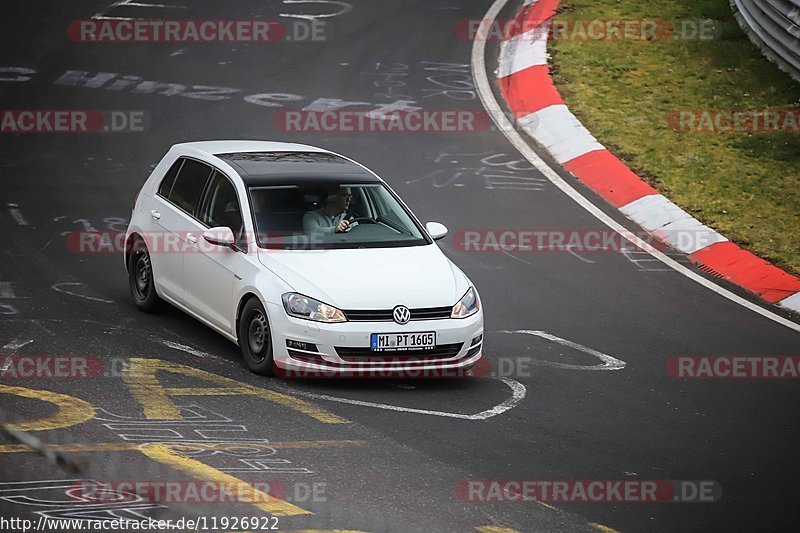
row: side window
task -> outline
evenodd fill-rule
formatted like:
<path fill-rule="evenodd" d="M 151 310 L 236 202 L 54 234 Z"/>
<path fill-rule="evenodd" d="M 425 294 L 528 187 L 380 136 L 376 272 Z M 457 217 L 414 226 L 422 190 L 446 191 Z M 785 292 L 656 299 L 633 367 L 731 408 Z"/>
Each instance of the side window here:
<path fill-rule="evenodd" d="M 240 235 L 242 228 L 242 215 L 235 188 L 225 176 L 216 170 L 212 177 L 198 217 L 202 222 L 210 227 L 229 227 L 235 235 Z"/>
<path fill-rule="evenodd" d="M 235 189 L 228 179 L 219 172 L 215 171 L 204 199 L 202 208 L 198 218 L 209 227 L 227 226 L 235 233 L 242 227 L 242 218 L 238 200 Z"/>
<path fill-rule="evenodd" d="M 383 191 L 376 188 L 369 188 L 367 189 L 376 207 L 376 216 L 385 218 L 398 223 L 398 215 L 392 210 L 392 206 L 387 206 L 387 203 L 381 194 Z"/>
<path fill-rule="evenodd" d="M 185 211 L 190 214 L 194 214 L 207 180 L 212 170 L 209 166 L 199 162 L 190 159 L 186 159 L 179 173 L 168 198 L 172 202 Z"/>
<path fill-rule="evenodd" d="M 179 158 L 168 170 L 161 182 L 157 193 L 164 198 L 168 198 L 175 181 L 175 179 L 185 159 Z"/>

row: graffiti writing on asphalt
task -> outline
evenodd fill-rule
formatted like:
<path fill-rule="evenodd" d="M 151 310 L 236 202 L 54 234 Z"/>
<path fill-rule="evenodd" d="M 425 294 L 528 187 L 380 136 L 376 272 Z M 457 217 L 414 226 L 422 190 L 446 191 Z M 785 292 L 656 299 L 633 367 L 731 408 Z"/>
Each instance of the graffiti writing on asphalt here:
<path fill-rule="evenodd" d="M 313 473 L 305 467 L 293 466 L 289 460 L 276 457 L 277 449 L 269 447 L 269 440 L 262 438 L 253 438 L 245 425 L 239 424 L 230 418 L 196 405 L 179 406 L 183 417 L 179 420 L 157 420 L 119 416 L 103 409 L 98 410 L 102 413 L 95 418 L 125 441 L 162 442 L 180 444 L 180 452 L 196 459 L 203 458 L 204 463 L 223 472 L 242 472 Z"/>
<path fill-rule="evenodd" d="M 380 89 L 372 94 L 376 97 L 380 98 L 409 100 L 413 97 L 407 92 L 406 88 L 408 84 L 406 79 L 410 74 L 410 69 L 409 65 L 402 63 L 388 63 L 376 62 L 374 72 L 361 72 L 360 74 L 372 78 L 371 84 L 373 88 Z"/>
<path fill-rule="evenodd" d="M 411 66 L 404 63 L 394 62 L 388 63 L 376 62 L 374 70 L 370 72 L 360 72 L 361 76 L 366 76 L 371 80 L 370 85 L 376 89 L 372 96 L 394 100 L 407 100 L 412 102 L 421 96 L 415 94 L 409 82 L 409 77 L 419 73 L 424 77 L 421 98 L 441 97 L 449 99 L 462 101 L 477 99 L 469 64 L 427 61 L 421 61 L 417 71 L 412 71 Z"/>
<path fill-rule="evenodd" d="M 430 62 L 422 62 L 423 70 L 427 74 L 426 79 L 435 88 L 423 88 L 425 94 L 423 98 L 442 96 L 456 100 L 474 100 L 477 96 L 469 64 Z"/>
<path fill-rule="evenodd" d="M 0 499 L 13 504 L 43 509 L 35 511 L 39 515 L 56 519 L 75 519 L 89 521 L 135 520 L 139 521 L 155 515 L 154 510 L 166 509 L 165 505 L 149 503 L 143 496 L 119 490 L 109 491 L 105 484 L 91 479 L 62 479 L 60 480 L 44 480 L 0 483 Z"/>
<path fill-rule="evenodd" d="M 487 151 L 475 153 L 440 153 L 433 161 L 438 168 L 421 177 L 408 180 L 405 184 L 426 183 L 436 188 L 478 186 L 487 189 L 538 191 L 542 190 L 546 182 L 546 178 L 533 175 L 534 167 L 523 158 L 509 154 Z"/>

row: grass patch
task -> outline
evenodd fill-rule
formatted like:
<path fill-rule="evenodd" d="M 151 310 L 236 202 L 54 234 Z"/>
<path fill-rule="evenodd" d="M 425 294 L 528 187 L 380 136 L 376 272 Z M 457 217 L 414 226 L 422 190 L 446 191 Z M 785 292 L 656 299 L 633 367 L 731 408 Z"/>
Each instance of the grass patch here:
<path fill-rule="evenodd" d="M 715 32 L 712 40 L 658 40 L 650 42 L 626 42 L 551 40 L 555 83 L 572 111 L 602 143 L 670 199 L 708 225 L 754 253 L 794 273 L 800 275 L 800 133 L 714 133 L 676 132 L 670 127 L 669 114 L 684 109 L 752 110 L 757 109 L 800 109 L 800 85 L 764 58 L 738 27 L 727 0 L 564 0 L 557 19 L 714 19 Z"/>

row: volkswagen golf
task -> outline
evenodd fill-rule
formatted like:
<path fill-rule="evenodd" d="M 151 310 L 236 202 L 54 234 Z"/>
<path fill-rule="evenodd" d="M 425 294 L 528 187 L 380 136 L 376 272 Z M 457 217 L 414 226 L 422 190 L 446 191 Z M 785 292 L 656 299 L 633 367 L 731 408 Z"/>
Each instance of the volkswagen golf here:
<path fill-rule="evenodd" d="M 258 374 L 297 372 L 306 375 L 413 375 L 471 368 L 482 356 L 483 316 L 478 292 L 464 273 L 444 255 L 435 242 L 448 234 L 445 226 L 435 221 L 422 225 L 405 204 L 375 173 L 347 157 L 319 148 L 300 144 L 257 141 L 207 141 L 175 144 L 161 160 L 138 193 L 125 239 L 125 261 L 132 300 L 141 311 L 153 312 L 167 301 L 240 346 L 246 366 Z"/>

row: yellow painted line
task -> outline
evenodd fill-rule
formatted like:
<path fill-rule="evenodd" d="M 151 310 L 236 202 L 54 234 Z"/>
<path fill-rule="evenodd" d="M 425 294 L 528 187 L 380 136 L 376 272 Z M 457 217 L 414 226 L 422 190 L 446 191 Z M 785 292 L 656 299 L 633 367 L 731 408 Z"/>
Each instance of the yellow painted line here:
<path fill-rule="evenodd" d="M 274 497 L 257 489 L 233 476 L 220 471 L 203 463 L 180 454 L 173 450 L 169 445 L 155 443 L 140 445 L 139 450 L 148 457 L 198 479 L 221 483 L 228 487 L 236 496 L 238 501 L 250 503 L 261 510 L 276 516 L 285 516 L 308 515 L 314 514 L 290 503 Z"/>
<path fill-rule="evenodd" d="M 481 533 L 522 533 L 515 529 L 497 526 L 479 526 L 474 528 Z"/>
<path fill-rule="evenodd" d="M 620 532 L 612 528 L 596 523 L 589 523 L 588 525 L 600 532 L 605 533 L 620 533 Z"/>
<path fill-rule="evenodd" d="M 171 400 L 171 396 L 220 396 L 243 395 L 258 397 L 303 413 L 324 423 L 334 424 L 349 423 L 349 421 L 303 400 L 287 395 L 266 389 L 257 388 L 234 380 L 198 369 L 157 359 L 132 358 L 122 374 L 123 379 L 134 397 L 143 407 L 145 417 L 149 419 L 183 419 L 180 410 Z M 175 373 L 216 385 L 215 387 L 163 387 L 157 377 L 158 371 Z"/>
<path fill-rule="evenodd" d="M 198 446 L 213 446 L 215 450 L 225 451 L 245 447 L 251 448 L 256 447 L 267 449 L 307 449 L 330 448 L 353 446 L 364 446 L 369 444 L 365 441 L 349 440 L 326 440 L 321 441 L 286 441 L 262 443 L 229 441 L 231 442 L 217 443 L 212 442 L 206 443 L 187 444 L 173 443 L 163 443 L 177 452 L 197 450 Z M 83 444 L 79 443 L 66 445 L 48 445 L 48 449 L 58 452 L 102 452 L 125 451 L 138 451 L 143 444 L 131 442 L 121 443 L 89 443 Z M 31 448 L 23 444 L 0 445 L 0 453 L 19 453 L 34 452 Z"/>
<path fill-rule="evenodd" d="M 58 429 L 70 427 L 87 421 L 95 417 L 95 411 L 91 404 L 83 400 L 67 395 L 49 391 L 10 386 L 0 384 L 0 393 L 11 394 L 26 398 L 34 399 L 50 403 L 56 406 L 58 411 L 54 414 L 44 418 L 33 420 L 27 420 L 3 425 L 6 427 L 22 431 L 34 431 Z"/>

